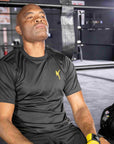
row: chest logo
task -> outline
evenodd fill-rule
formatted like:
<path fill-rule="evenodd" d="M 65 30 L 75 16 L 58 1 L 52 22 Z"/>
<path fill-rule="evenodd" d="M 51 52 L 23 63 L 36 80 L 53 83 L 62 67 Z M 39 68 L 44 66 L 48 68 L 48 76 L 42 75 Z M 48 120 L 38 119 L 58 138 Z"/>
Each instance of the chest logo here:
<path fill-rule="evenodd" d="M 55 71 L 56 75 L 59 79 L 60 80 L 61 79 L 60 76 L 60 69 L 57 71 Z"/>

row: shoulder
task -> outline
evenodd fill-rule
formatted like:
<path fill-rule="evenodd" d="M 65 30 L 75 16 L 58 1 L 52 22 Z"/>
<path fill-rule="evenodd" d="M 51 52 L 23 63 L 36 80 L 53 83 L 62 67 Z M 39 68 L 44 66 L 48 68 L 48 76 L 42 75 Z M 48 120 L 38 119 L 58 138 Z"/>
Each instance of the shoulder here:
<path fill-rule="evenodd" d="M 55 58 L 55 60 L 57 63 L 57 65 L 58 63 L 62 70 L 63 68 L 65 72 L 66 71 L 71 67 L 73 67 L 73 64 L 71 60 L 69 59 L 71 58 L 69 58 L 60 52 L 56 50 L 51 48 L 47 48 L 47 52 L 54 60 Z"/>
<path fill-rule="evenodd" d="M 68 57 L 61 52 L 52 48 L 47 48 L 48 53 L 53 56 L 59 60 L 60 59 L 67 63 L 68 61 L 68 63 L 72 63 L 72 62 L 69 57 Z"/>
<path fill-rule="evenodd" d="M 64 61 L 65 59 L 65 55 L 63 54 L 59 51 L 52 48 L 47 47 L 46 50 L 49 55 L 50 56 L 54 58 L 58 61 Z"/>
<path fill-rule="evenodd" d="M 19 60 L 22 59 L 20 58 L 21 56 L 20 56 L 21 54 L 20 53 L 21 53 L 21 48 L 17 48 L 9 52 L 7 55 L 0 59 L 0 64 L 7 64 L 7 65 L 12 66 L 16 65 L 19 62 L 17 61 L 19 59 Z M 20 58 L 20 59 L 19 58 Z"/>
<path fill-rule="evenodd" d="M 13 51 L 10 51 L 7 55 L 0 59 L 0 64 L 4 63 L 9 64 L 13 64 L 15 60 L 15 58 L 16 50 L 11 50 Z"/>
<path fill-rule="evenodd" d="M 0 59 L 0 72 L 3 73 L 7 73 L 12 74 L 12 72 L 15 76 L 16 68 L 16 54 L 18 50 L 16 49 L 14 50 L 13 50 L 7 54 L 7 55 Z"/>

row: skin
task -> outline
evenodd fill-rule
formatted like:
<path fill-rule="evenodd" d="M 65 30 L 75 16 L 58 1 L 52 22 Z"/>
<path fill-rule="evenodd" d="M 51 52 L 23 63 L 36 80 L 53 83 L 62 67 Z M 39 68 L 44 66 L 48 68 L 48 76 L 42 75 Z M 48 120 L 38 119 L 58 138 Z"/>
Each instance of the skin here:
<path fill-rule="evenodd" d="M 90 133 L 96 134 L 96 132 L 94 122 L 90 112 L 84 100 L 83 95 L 81 91 L 78 92 L 68 96 L 67 98 L 71 106 L 75 121 L 78 126 L 81 130 L 85 136 L 85 137 Z M 101 144 L 110 144 L 106 139 L 102 138 L 100 138 L 100 140 Z"/>
<path fill-rule="evenodd" d="M 17 33 L 21 35 L 23 40 L 24 49 L 30 56 L 35 57 L 40 57 L 44 56 L 45 48 L 45 41 L 48 37 L 48 24 L 45 13 L 44 12 L 40 7 L 32 4 L 25 6 L 19 14 L 18 13 L 17 20 L 17 24 L 16 29 Z"/>
<path fill-rule="evenodd" d="M 45 55 L 45 40 L 47 39 L 48 35 L 48 23 L 44 12 L 40 7 L 33 4 L 30 4 L 26 6 L 22 8 L 22 9 L 17 16 L 17 19 L 16 24 L 17 22 L 16 29 L 17 33 L 22 36 L 24 48 L 25 52 L 29 55 L 33 57 L 41 57 Z M 12 118 L 15 107 L 15 105 L 13 104 L 8 103 L 0 102 L 0 137 L 5 140 L 8 144 L 34 144 L 31 142 L 21 134 L 21 132 L 14 126 L 12 122 Z M 73 94 L 67 97 L 70 104 L 73 112 L 74 118 L 77 124 L 85 136 L 87 136 L 87 134 L 92 133 L 96 134 L 95 125 L 94 127 L 94 122 L 91 115 L 85 102 L 81 91 L 78 92 Z M 110 144 L 103 138 L 100 139 L 101 143 L 102 144 Z"/>

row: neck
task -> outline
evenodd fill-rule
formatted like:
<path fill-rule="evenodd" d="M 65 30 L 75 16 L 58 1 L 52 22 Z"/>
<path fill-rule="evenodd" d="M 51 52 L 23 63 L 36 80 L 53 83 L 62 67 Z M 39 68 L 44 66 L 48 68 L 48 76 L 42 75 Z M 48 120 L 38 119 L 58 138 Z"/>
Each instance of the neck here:
<path fill-rule="evenodd" d="M 41 57 L 45 55 L 45 42 L 37 42 L 33 43 L 27 42 L 22 43 L 24 44 L 24 49 L 27 54 L 33 57 Z"/>

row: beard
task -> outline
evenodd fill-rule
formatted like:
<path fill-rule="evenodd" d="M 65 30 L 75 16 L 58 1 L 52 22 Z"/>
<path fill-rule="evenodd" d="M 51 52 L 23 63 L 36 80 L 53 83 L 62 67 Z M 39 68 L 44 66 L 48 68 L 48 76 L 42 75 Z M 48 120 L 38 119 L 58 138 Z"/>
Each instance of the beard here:
<path fill-rule="evenodd" d="M 49 34 L 48 30 L 47 32 L 43 31 L 41 32 L 39 32 L 34 38 L 34 40 L 39 41 L 44 41 L 48 38 Z"/>

